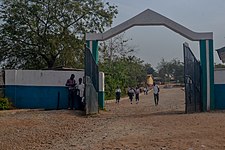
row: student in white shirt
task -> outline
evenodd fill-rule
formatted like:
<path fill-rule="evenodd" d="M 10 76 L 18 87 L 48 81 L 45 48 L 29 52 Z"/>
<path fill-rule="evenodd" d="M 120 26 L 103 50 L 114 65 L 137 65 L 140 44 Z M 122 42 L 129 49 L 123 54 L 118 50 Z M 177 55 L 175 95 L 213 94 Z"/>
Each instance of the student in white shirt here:
<path fill-rule="evenodd" d="M 160 89 L 159 91 L 159 86 L 155 84 L 155 81 L 153 84 L 153 90 L 154 98 L 155 106 L 157 106 L 159 101 L 159 93 Z"/>
<path fill-rule="evenodd" d="M 121 90 L 118 85 L 117 88 L 115 92 L 116 94 L 116 103 L 119 103 L 121 95 Z"/>
<path fill-rule="evenodd" d="M 77 91 L 78 103 L 78 108 L 79 110 L 83 110 L 84 108 L 84 85 L 82 81 L 82 78 L 79 78 L 79 83 L 77 87 Z"/>

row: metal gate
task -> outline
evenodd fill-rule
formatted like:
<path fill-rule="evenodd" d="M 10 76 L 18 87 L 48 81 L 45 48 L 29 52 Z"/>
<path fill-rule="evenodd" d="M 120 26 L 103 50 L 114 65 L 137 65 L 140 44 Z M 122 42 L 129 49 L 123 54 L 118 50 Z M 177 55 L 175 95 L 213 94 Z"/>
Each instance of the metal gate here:
<path fill-rule="evenodd" d="M 183 45 L 184 57 L 184 69 L 185 87 L 185 112 L 188 113 L 198 112 L 202 111 L 201 94 L 201 78 L 200 71 L 201 73 L 200 63 L 195 57 L 192 52 L 187 43 L 184 43 Z"/>
<path fill-rule="evenodd" d="M 90 50 L 90 49 L 85 46 L 85 106 L 86 114 L 93 114 L 98 113 L 98 101 L 99 83 L 99 75 L 98 66 L 95 61 Z"/>

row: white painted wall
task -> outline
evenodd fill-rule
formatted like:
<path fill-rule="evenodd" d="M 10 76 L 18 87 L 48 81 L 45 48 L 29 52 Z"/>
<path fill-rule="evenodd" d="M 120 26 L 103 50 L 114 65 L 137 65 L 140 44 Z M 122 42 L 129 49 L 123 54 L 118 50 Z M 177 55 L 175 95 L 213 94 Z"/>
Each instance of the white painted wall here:
<path fill-rule="evenodd" d="M 221 69 L 223 68 L 219 69 L 215 69 L 214 72 L 214 84 L 225 84 L 225 69 Z"/>
<path fill-rule="evenodd" d="M 75 81 L 76 79 L 77 83 L 79 78 L 83 78 L 84 74 L 84 72 L 82 71 L 62 71 L 44 70 L 6 70 L 5 73 L 5 79 L 6 85 L 15 85 L 34 86 L 65 86 L 66 81 L 70 78 L 71 74 L 75 74 Z"/>
<path fill-rule="evenodd" d="M 33 86 L 65 86 L 67 79 L 69 79 L 71 75 L 71 74 L 75 74 L 75 79 L 78 84 L 78 79 L 81 78 L 83 79 L 84 75 L 84 71 L 64 71 L 44 70 L 5 70 L 5 84 L 8 85 L 14 85 Z M 104 74 L 105 73 L 101 72 L 99 74 L 99 91 L 104 91 Z"/>

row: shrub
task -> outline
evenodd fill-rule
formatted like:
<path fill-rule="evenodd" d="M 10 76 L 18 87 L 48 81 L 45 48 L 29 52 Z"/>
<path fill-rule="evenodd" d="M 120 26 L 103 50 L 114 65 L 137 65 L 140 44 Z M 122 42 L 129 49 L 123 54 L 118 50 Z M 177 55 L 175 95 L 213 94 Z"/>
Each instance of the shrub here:
<path fill-rule="evenodd" d="M 12 104 L 9 100 L 8 98 L 0 98 L 0 110 L 7 110 L 11 108 L 12 108 Z"/>

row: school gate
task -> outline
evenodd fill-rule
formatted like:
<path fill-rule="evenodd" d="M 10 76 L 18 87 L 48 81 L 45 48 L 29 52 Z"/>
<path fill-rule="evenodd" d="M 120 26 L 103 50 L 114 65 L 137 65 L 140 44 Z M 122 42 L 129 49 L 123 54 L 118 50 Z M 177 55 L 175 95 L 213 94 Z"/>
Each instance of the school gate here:
<path fill-rule="evenodd" d="M 134 26 L 164 26 L 192 41 L 199 41 L 200 49 L 200 54 L 201 76 L 201 89 L 200 94 L 202 111 L 214 110 L 215 106 L 214 95 L 214 71 L 213 48 L 213 32 L 205 32 L 203 33 L 195 32 L 181 25 L 162 15 L 149 9 L 147 9 L 141 13 L 109 30 L 103 33 L 86 33 L 86 40 L 87 46 L 91 51 L 94 60 L 97 65 L 98 63 L 98 41 L 103 41 L 113 37 L 130 28 Z M 104 90 L 102 90 L 103 94 L 96 91 L 97 95 L 93 98 L 97 101 L 98 98 L 98 106 L 93 107 L 99 107 L 103 109 L 104 107 Z M 86 101 L 91 101 L 92 97 L 89 96 L 89 93 L 86 92 L 86 99 L 88 98 L 90 99 Z M 88 79 L 93 79 L 91 77 L 86 76 L 86 83 Z M 93 80 L 89 82 L 92 84 L 97 83 L 97 82 Z M 98 109 L 94 108 L 93 111 Z M 97 114 L 97 111 L 93 112 Z M 87 85 L 86 90 L 87 92 Z"/>

